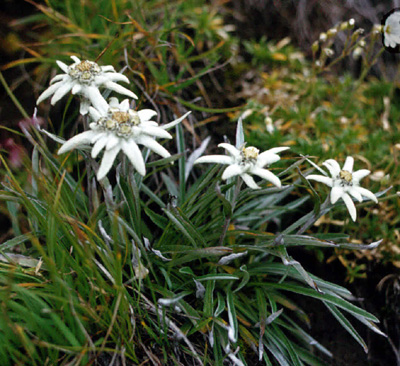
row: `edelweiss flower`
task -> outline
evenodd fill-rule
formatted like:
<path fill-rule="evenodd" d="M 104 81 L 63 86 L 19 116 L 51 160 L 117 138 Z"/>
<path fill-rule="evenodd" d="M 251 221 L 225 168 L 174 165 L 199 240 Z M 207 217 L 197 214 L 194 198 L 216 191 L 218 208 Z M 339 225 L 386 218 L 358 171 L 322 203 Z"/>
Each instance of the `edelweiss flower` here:
<path fill-rule="evenodd" d="M 56 61 L 58 65 L 66 74 L 56 75 L 50 82 L 50 87 L 43 92 L 38 98 L 37 105 L 52 95 L 51 104 L 53 105 L 68 93 L 77 94 L 83 96 L 83 100 L 81 101 L 80 114 L 87 114 L 91 103 L 97 109 L 107 109 L 108 104 L 99 91 L 99 87 L 109 89 L 128 96 L 137 100 L 137 96 L 129 90 L 115 83 L 121 81 L 129 83 L 128 79 L 125 75 L 115 72 L 113 66 L 98 66 L 97 63 L 89 61 L 81 61 L 77 56 L 70 56 L 74 62 L 70 67 L 60 61 Z"/>
<path fill-rule="evenodd" d="M 353 221 L 356 221 L 356 208 L 350 196 L 353 196 L 357 201 L 361 202 L 363 201 L 362 196 L 366 197 L 377 203 L 378 202 L 376 196 L 370 191 L 359 186 L 359 181 L 363 178 L 370 174 L 370 170 L 363 169 L 353 172 L 354 159 L 351 157 L 347 157 L 342 170 L 337 161 L 330 159 L 324 162 L 323 165 L 327 167 L 332 177 L 332 178 L 320 175 L 310 175 L 305 178 L 314 180 L 325 184 L 332 188 L 330 198 L 332 204 L 336 203 L 341 198 L 344 202 L 348 210 Z"/>
<path fill-rule="evenodd" d="M 100 111 L 92 107 L 89 108 L 90 115 L 94 122 L 90 123 L 90 130 L 80 133 L 64 143 L 58 152 L 60 154 L 88 144 L 94 144 L 90 155 L 94 158 L 105 148 L 105 150 L 97 176 L 98 181 L 104 178 L 111 168 L 118 153 L 122 150 L 140 175 L 145 176 L 145 164 L 141 152 L 138 147 L 138 144 L 144 145 L 151 150 L 165 158 L 169 157 L 170 153 L 152 138 L 155 137 L 171 139 L 172 137 L 166 130 L 171 128 L 182 121 L 190 112 L 187 113 L 174 121 L 162 126 L 151 120 L 157 113 L 150 109 L 145 109 L 138 111 L 129 108 L 129 102 L 127 98 L 119 104 L 117 98 L 111 98 L 107 111 Z"/>
<path fill-rule="evenodd" d="M 384 43 L 385 47 L 389 47 L 394 48 L 400 44 L 400 11 L 396 10 L 387 16 L 384 23 L 383 32 Z"/>
<path fill-rule="evenodd" d="M 280 179 L 264 167 L 280 160 L 280 158 L 277 154 L 290 148 L 288 147 L 279 147 L 268 150 L 260 154 L 258 149 L 254 147 L 243 147 L 239 149 L 228 143 L 222 143 L 217 146 L 225 148 L 230 155 L 211 155 L 198 158 L 195 162 L 195 164 L 202 163 L 217 163 L 230 165 L 223 171 L 222 179 L 225 180 L 233 177 L 239 175 L 248 186 L 253 189 L 260 189 L 250 174 L 258 175 L 260 177 L 272 183 L 277 187 L 281 187 Z"/>

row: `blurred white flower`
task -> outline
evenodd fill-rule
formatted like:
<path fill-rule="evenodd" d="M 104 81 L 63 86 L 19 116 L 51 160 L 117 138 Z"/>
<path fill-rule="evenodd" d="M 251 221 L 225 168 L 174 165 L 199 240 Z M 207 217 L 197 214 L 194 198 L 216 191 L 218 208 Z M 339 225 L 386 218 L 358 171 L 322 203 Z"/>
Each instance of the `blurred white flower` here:
<path fill-rule="evenodd" d="M 351 157 L 347 157 L 343 168 L 341 169 L 337 161 L 330 159 L 324 162 L 323 164 L 329 171 L 332 177 L 332 178 L 320 175 L 309 175 L 305 178 L 323 183 L 332 188 L 330 198 L 332 204 L 336 203 L 341 198 L 344 202 L 353 221 L 356 221 L 356 209 L 353 201 L 350 196 L 354 197 L 357 201 L 362 202 L 363 200 L 362 196 L 366 197 L 377 203 L 378 202 L 376 196 L 370 191 L 359 186 L 359 181 L 363 178 L 370 174 L 370 170 L 363 169 L 353 172 L 354 159 Z"/>
<path fill-rule="evenodd" d="M 264 120 L 267 132 L 269 132 L 271 135 L 275 130 L 275 128 L 272 118 L 267 115 Z"/>
<path fill-rule="evenodd" d="M 169 152 L 157 142 L 155 141 L 154 137 L 171 139 L 172 137 L 166 130 L 181 122 L 190 112 L 187 113 L 174 121 L 162 126 L 151 120 L 157 114 L 154 110 L 146 109 L 136 111 L 130 108 L 128 98 L 118 104 L 117 98 L 110 98 L 110 102 L 106 111 L 100 111 L 92 107 L 88 109 L 93 122 L 89 124 L 90 130 L 80 133 L 64 143 L 58 152 L 60 154 L 88 144 L 94 144 L 91 153 L 92 158 L 96 158 L 101 150 L 105 150 L 97 175 L 98 180 L 104 178 L 111 168 L 116 157 L 121 150 L 123 151 L 139 174 L 143 176 L 146 174 L 144 160 L 138 144 L 145 146 L 154 152 L 165 158 L 171 156 Z"/>
<path fill-rule="evenodd" d="M 239 149 L 232 145 L 227 143 L 222 143 L 217 146 L 224 148 L 227 151 L 229 155 L 211 155 L 198 158 L 195 162 L 195 164 L 202 163 L 216 163 L 229 165 L 224 171 L 222 175 L 222 179 L 225 180 L 239 175 L 247 185 L 249 187 L 253 189 L 260 189 L 250 174 L 256 175 L 270 182 L 276 186 L 281 188 L 281 183 L 279 178 L 264 167 L 280 160 L 280 158 L 277 154 L 290 148 L 288 147 L 281 147 L 273 148 L 259 154 L 259 150 L 254 147 L 243 147 Z"/>
<path fill-rule="evenodd" d="M 390 14 L 385 20 L 383 30 L 384 45 L 387 47 L 395 48 L 396 46 L 400 45 L 400 11 L 397 10 Z"/>
<path fill-rule="evenodd" d="M 65 74 L 56 75 L 50 82 L 51 85 L 38 97 L 37 105 L 52 95 L 51 104 L 53 105 L 71 91 L 73 94 L 77 94 L 83 97 L 81 102 L 80 111 L 81 114 L 87 114 L 91 103 L 97 110 L 106 109 L 108 104 L 99 91 L 99 87 L 115 91 L 128 96 L 137 100 L 137 96 L 131 91 L 116 83 L 120 81 L 130 83 L 126 76 L 116 72 L 112 66 L 99 66 L 97 63 L 85 60 L 81 61 L 77 56 L 70 56 L 74 62 L 70 67 L 60 61 L 55 61 Z"/>

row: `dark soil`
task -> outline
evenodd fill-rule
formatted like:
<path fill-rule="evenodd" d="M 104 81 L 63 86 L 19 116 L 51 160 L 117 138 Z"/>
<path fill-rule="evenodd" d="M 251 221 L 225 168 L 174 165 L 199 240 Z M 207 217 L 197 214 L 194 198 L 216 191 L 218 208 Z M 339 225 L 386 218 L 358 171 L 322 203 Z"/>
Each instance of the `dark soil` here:
<path fill-rule="evenodd" d="M 381 321 L 378 325 L 381 331 L 388 335 L 394 343 L 398 345 L 400 333 L 399 298 L 400 293 L 395 288 L 393 281 L 387 280 L 381 291 L 378 288 L 378 283 L 386 276 L 399 273 L 397 268 L 390 266 L 383 266 L 378 263 L 366 263 L 368 268 L 368 275 L 367 279 L 358 280 L 351 284 L 345 282 L 346 272 L 344 267 L 337 261 L 329 264 L 321 263 L 307 251 L 297 249 L 290 254 L 303 265 L 308 271 L 321 278 L 347 288 L 360 300 L 354 304 L 363 308 L 373 314 Z M 335 319 L 320 301 L 303 298 L 296 298 L 296 302 L 306 311 L 310 318 L 311 322 L 310 334 L 334 354 L 332 359 L 325 359 L 329 366 L 396 366 L 396 356 L 389 343 L 388 339 L 369 330 L 366 326 L 350 316 L 347 317 L 366 343 L 369 351 L 365 353 L 363 349 Z"/>

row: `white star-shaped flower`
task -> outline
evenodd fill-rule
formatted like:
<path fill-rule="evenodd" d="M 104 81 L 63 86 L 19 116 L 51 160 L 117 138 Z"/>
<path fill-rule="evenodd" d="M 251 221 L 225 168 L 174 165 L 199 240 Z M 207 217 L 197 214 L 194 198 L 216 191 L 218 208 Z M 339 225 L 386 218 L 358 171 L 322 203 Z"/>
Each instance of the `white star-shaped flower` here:
<path fill-rule="evenodd" d="M 225 180 L 236 176 L 240 176 L 249 188 L 260 189 L 250 174 L 256 175 L 270 182 L 276 186 L 281 188 L 281 183 L 279 178 L 264 167 L 280 160 L 280 158 L 277 154 L 290 148 L 288 147 L 281 147 L 273 148 L 259 154 L 259 150 L 254 147 L 243 147 L 239 149 L 232 145 L 227 143 L 222 143 L 217 146 L 224 148 L 227 151 L 229 155 L 211 155 L 198 158 L 195 162 L 195 164 L 202 163 L 217 163 L 229 165 L 224 171 L 222 175 L 222 179 Z"/>
<path fill-rule="evenodd" d="M 400 45 L 400 11 L 398 10 L 390 14 L 386 19 L 384 23 L 383 31 L 384 45 L 387 47 L 395 48 L 396 46 Z"/>
<path fill-rule="evenodd" d="M 353 201 L 350 196 L 354 197 L 357 201 L 362 202 L 363 200 L 362 196 L 366 197 L 377 203 L 378 202 L 376 196 L 370 191 L 359 186 L 359 181 L 363 178 L 370 174 L 370 170 L 363 169 L 353 172 L 354 159 L 351 157 L 347 157 L 343 168 L 341 169 L 337 161 L 330 159 L 324 162 L 323 164 L 329 171 L 332 177 L 332 178 L 320 175 L 309 175 L 305 178 L 323 183 L 332 188 L 330 198 L 332 204 L 336 203 L 341 198 L 344 202 L 353 221 L 356 221 L 356 209 Z"/>
<path fill-rule="evenodd" d="M 37 105 L 52 95 L 51 104 L 53 105 L 71 91 L 73 94 L 77 94 L 83 96 L 80 107 L 80 113 L 83 115 L 87 114 L 91 103 L 97 109 L 101 110 L 107 108 L 108 104 L 99 91 L 100 87 L 118 92 L 119 93 L 137 99 L 137 96 L 131 91 L 116 83 L 122 81 L 128 83 L 130 82 L 126 76 L 116 72 L 112 66 L 100 66 L 96 63 L 91 61 L 81 61 L 77 56 L 71 56 L 74 63 L 69 66 L 60 61 L 55 61 L 65 74 L 56 75 L 50 82 L 51 85 L 38 97 Z"/>
<path fill-rule="evenodd" d="M 154 152 L 166 158 L 171 156 L 169 152 L 157 142 L 155 141 L 154 137 L 171 139 L 172 137 L 166 130 L 171 128 L 182 121 L 190 112 L 171 122 L 165 125 L 160 126 L 155 122 L 150 120 L 158 114 L 153 110 L 147 109 L 136 111 L 130 108 L 128 98 L 118 104 L 117 98 L 110 98 L 110 102 L 106 111 L 100 111 L 92 107 L 89 108 L 89 113 L 93 121 L 90 125 L 90 130 L 81 133 L 73 137 L 64 143 L 57 154 L 62 154 L 73 149 L 90 144 L 94 144 L 91 153 L 92 158 L 96 158 L 101 150 L 105 150 L 97 175 L 97 179 L 100 180 L 105 177 L 111 168 L 116 157 L 121 150 L 123 151 L 136 170 L 140 175 L 144 176 L 146 172 L 144 159 L 140 150 L 138 144 L 145 146 Z"/>

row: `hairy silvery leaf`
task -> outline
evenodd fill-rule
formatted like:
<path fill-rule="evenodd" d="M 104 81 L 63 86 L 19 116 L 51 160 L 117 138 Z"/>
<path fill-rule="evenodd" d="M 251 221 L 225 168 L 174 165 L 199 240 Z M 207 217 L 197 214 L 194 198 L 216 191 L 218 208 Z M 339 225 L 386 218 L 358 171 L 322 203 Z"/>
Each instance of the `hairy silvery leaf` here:
<path fill-rule="evenodd" d="M 241 148 L 244 144 L 245 142 L 244 133 L 243 129 L 242 118 L 239 118 L 237 125 L 236 136 L 236 147 L 237 149 Z"/>
<path fill-rule="evenodd" d="M 196 298 L 198 298 L 203 299 L 204 297 L 205 292 L 205 288 L 203 284 L 195 279 L 193 279 L 196 285 Z"/>
<path fill-rule="evenodd" d="M 247 255 L 248 253 L 246 250 L 245 252 L 239 253 L 235 253 L 222 257 L 218 262 L 219 265 L 225 265 L 231 262 L 236 259 Z"/>
<path fill-rule="evenodd" d="M 194 161 L 200 157 L 204 152 L 206 149 L 211 139 L 211 136 L 208 136 L 201 144 L 198 148 L 193 151 L 188 158 L 186 162 L 185 177 L 185 181 L 187 180 L 191 171 L 193 167 Z"/>

